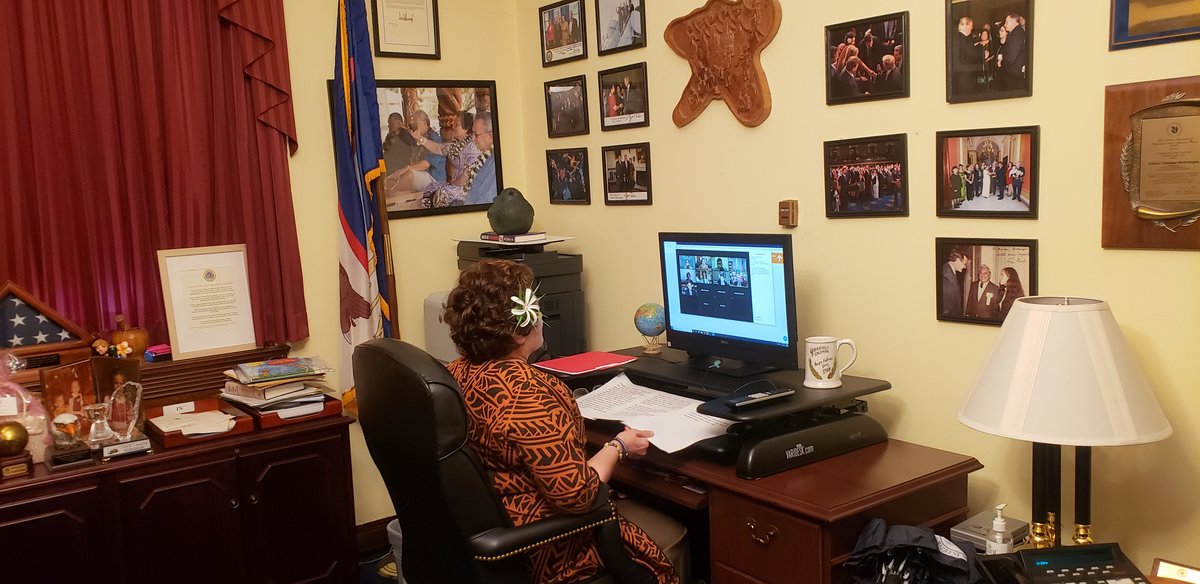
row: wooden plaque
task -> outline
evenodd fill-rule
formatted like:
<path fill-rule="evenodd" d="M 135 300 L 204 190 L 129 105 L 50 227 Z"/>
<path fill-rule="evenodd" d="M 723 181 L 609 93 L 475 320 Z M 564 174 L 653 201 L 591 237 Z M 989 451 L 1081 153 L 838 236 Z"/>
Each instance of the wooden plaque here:
<path fill-rule="evenodd" d="M 1158 226 L 1152 221 L 1140 218 L 1135 214 L 1122 179 L 1122 150 L 1126 140 L 1132 131 L 1131 116 L 1140 110 L 1161 103 L 1168 95 L 1184 92 L 1187 98 L 1200 98 L 1200 75 L 1163 80 L 1108 86 L 1105 90 L 1105 123 L 1104 146 L 1102 247 L 1109 248 L 1200 250 L 1200 222 L 1171 230 Z"/>

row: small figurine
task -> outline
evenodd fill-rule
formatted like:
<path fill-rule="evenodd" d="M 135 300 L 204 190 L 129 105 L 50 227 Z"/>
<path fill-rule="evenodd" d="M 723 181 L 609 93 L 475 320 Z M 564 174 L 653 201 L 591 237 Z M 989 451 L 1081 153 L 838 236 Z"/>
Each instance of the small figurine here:
<path fill-rule="evenodd" d="M 63 448 L 68 448 L 78 443 L 81 426 L 81 422 L 80 417 L 73 413 L 68 412 L 57 415 L 51 422 L 51 433 L 53 434 L 55 447 Z"/>
<path fill-rule="evenodd" d="M 109 351 L 110 343 L 106 340 L 101 338 L 97 338 L 92 344 L 92 346 L 98 355 L 103 356 L 107 356 Z"/>

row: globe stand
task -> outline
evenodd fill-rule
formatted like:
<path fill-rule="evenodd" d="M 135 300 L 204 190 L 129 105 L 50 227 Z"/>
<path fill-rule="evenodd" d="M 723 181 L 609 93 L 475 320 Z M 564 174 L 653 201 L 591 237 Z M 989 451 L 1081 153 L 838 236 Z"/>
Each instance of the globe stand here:
<path fill-rule="evenodd" d="M 645 344 L 643 348 L 643 354 L 650 355 L 662 354 L 663 346 L 658 335 L 652 337 L 643 335 L 643 339 L 645 340 Z"/>

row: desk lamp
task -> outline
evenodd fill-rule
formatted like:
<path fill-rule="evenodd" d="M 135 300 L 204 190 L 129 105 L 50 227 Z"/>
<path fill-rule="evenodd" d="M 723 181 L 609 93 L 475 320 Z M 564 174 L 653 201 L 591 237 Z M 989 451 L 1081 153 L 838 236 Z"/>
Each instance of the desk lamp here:
<path fill-rule="evenodd" d="M 1033 442 L 1032 507 L 1031 535 L 1037 547 L 1051 547 L 1059 543 L 1061 445 L 1076 447 L 1075 544 L 1091 543 L 1090 494 L 1092 446 L 1113 446 L 1147 443 L 1166 438 L 1173 432 L 1105 301 L 1071 297 L 1027 297 L 1016 300 L 959 414 L 959 421 L 980 432 Z"/>

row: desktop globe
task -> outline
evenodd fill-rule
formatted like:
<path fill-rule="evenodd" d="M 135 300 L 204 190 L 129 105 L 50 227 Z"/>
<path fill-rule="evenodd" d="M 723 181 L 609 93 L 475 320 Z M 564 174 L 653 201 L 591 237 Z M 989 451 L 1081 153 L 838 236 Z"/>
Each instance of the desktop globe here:
<path fill-rule="evenodd" d="M 635 327 L 645 340 L 644 354 L 659 354 L 663 350 L 659 337 L 665 330 L 666 326 L 665 319 L 665 310 L 662 305 L 655 303 L 645 303 L 636 310 L 634 317 Z"/>

